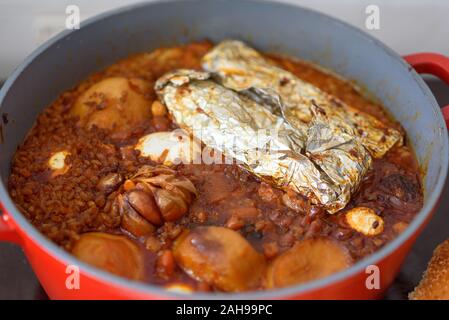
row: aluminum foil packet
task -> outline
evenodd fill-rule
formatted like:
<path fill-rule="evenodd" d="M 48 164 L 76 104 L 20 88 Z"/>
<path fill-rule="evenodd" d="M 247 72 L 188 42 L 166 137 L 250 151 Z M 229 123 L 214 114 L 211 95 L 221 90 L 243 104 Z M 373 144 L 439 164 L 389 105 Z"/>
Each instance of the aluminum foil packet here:
<path fill-rule="evenodd" d="M 376 158 L 380 158 L 391 148 L 396 144 L 400 145 L 404 142 L 402 135 L 398 130 L 386 126 L 376 118 L 362 111 L 348 105 L 311 84 L 300 79 L 290 72 L 278 67 L 273 63 L 266 59 L 258 52 L 241 41 L 231 40 L 226 40 L 217 45 L 202 58 L 202 69 L 212 73 L 223 86 L 242 93 L 258 102 L 272 107 L 274 112 L 282 113 L 286 121 L 300 130 L 304 129 L 304 125 L 312 121 L 313 115 L 312 107 L 314 103 L 324 110 L 329 117 L 339 121 L 341 126 L 348 126 L 347 130 L 352 130 L 367 150 Z"/>
<path fill-rule="evenodd" d="M 345 207 L 371 165 L 371 156 L 355 136 L 351 128 L 344 126 L 327 115 L 327 111 L 315 103 L 310 106 L 311 118 L 308 124 L 292 125 L 279 114 L 280 110 L 273 110 L 273 106 L 268 106 L 217 83 L 210 73 L 183 69 L 164 74 L 155 84 L 155 89 L 161 101 L 166 106 L 174 120 L 180 127 L 212 149 L 220 151 L 224 155 L 233 159 L 240 165 L 256 176 L 280 188 L 291 188 L 298 193 L 308 197 L 315 203 L 322 204 L 331 214 Z"/>

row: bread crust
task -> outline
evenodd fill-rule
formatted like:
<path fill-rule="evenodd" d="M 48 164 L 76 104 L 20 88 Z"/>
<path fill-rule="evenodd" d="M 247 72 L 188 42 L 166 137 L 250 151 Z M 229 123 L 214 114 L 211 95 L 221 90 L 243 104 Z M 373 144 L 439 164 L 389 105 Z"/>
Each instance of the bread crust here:
<path fill-rule="evenodd" d="M 414 300 L 449 300 L 449 239 L 448 239 L 436 248 L 430 261 L 427 269 L 424 274 L 422 279 L 416 288 L 409 295 L 409 299 Z"/>

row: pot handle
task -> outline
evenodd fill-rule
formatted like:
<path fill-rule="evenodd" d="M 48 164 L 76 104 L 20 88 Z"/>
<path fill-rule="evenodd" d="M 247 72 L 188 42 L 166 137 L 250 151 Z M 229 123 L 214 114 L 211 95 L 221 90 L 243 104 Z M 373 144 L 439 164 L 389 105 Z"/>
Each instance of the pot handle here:
<path fill-rule="evenodd" d="M 419 73 L 431 74 L 439 78 L 443 81 L 449 86 L 449 58 L 443 55 L 435 53 L 417 53 L 404 56 L 403 58 Z M 443 116 L 449 129 L 449 105 L 442 108 Z"/>
<path fill-rule="evenodd" d="M 20 238 L 16 232 L 10 221 L 10 217 L 0 203 L 0 241 L 5 241 L 15 243 L 20 245 L 21 241 Z"/>

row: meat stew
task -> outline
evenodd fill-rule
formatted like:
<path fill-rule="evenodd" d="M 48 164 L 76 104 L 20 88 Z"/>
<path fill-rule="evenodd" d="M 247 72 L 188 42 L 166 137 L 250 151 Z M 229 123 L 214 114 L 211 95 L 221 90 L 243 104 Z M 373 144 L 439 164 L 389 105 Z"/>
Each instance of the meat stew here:
<path fill-rule="evenodd" d="M 223 164 L 187 163 L 173 164 L 176 153 L 172 147 L 174 139 L 169 135 L 179 127 L 170 112 L 154 91 L 155 82 L 166 73 L 178 69 L 202 70 L 201 59 L 214 47 L 208 40 L 138 54 L 118 62 L 88 78 L 75 87 L 63 93 L 39 115 L 35 125 L 15 154 L 9 179 L 9 192 L 21 212 L 46 236 L 83 261 L 121 276 L 161 286 L 179 292 L 212 291 L 235 292 L 276 288 L 307 282 L 342 270 L 379 249 L 403 232 L 423 205 L 423 194 L 419 167 L 412 149 L 407 143 L 395 145 L 382 158 L 373 158 L 371 166 L 347 205 L 332 215 L 319 203 L 290 189 L 279 188 L 253 174 L 237 163 Z M 401 125 L 392 119 L 380 104 L 369 99 L 352 83 L 307 62 L 278 55 L 265 54 L 267 60 L 347 104 L 374 117 L 405 135 Z"/>

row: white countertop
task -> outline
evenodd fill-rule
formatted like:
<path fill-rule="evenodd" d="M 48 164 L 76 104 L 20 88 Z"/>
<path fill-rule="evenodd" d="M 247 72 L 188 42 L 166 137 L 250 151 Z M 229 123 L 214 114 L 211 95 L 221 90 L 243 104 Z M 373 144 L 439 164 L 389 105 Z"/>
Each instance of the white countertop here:
<path fill-rule="evenodd" d="M 433 51 L 449 55 L 449 42 L 447 38 L 449 34 L 449 0 L 378 0 L 374 1 L 360 0 L 282 0 L 282 2 L 293 3 L 314 9 L 341 19 L 373 35 L 401 54 L 423 51 Z M 66 15 L 65 10 L 66 6 L 75 3 L 71 0 L 42 0 L 38 1 L 26 0 L 0 0 L 0 79 L 4 78 L 38 45 L 50 36 L 64 28 Z M 74 2 L 80 7 L 82 19 L 91 15 L 131 3 L 141 2 L 141 0 L 78 0 Z M 373 3 L 377 5 L 380 12 L 379 16 L 380 30 L 367 30 L 365 24 L 367 17 L 365 10 L 367 6 Z"/>

